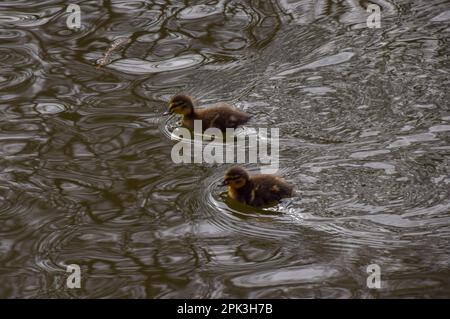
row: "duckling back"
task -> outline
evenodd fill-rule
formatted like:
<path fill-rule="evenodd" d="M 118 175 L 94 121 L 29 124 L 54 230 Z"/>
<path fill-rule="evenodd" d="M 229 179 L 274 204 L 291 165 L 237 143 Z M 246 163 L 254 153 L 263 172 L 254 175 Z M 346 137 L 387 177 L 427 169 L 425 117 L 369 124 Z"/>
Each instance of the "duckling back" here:
<path fill-rule="evenodd" d="M 289 184 L 282 178 L 278 176 L 272 175 L 261 174 L 252 176 L 251 181 L 253 187 L 251 196 L 249 204 L 253 206 L 259 207 L 267 205 L 272 204 L 279 201 L 283 198 L 292 196 L 293 192 L 293 187 Z"/>
<path fill-rule="evenodd" d="M 193 120 L 197 119 L 202 120 L 202 126 L 204 130 L 212 127 L 220 129 L 222 131 L 226 131 L 227 128 L 232 128 L 234 129 L 241 125 L 246 123 L 250 119 L 250 115 L 244 112 L 234 108 L 225 103 L 221 103 L 208 108 L 200 109 L 196 109 L 194 113 Z"/>

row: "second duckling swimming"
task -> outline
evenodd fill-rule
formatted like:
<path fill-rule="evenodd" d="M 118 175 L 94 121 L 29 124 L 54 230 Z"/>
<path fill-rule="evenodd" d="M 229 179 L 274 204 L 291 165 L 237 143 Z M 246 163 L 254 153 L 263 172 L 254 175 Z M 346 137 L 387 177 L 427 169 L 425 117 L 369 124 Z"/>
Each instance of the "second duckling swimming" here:
<path fill-rule="evenodd" d="M 246 170 L 239 166 L 235 166 L 228 170 L 224 178 L 223 184 L 228 186 L 228 194 L 232 199 L 251 206 L 260 207 L 275 203 L 279 201 L 283 198 L 292 196 L 293 192 L 293 187 L 282 178 L 276 175 L 262 174 L 257 174 L 250 176 Z"/>
<path fill-rule="evenodd" d="M 170 114 L 174 113 L 183 115 L 182 125 L 190 130 L 194 130 L 194 120 L 202 120 L 202 129 L 205 130 L 209 128 L 218 128 L 224 133 L 228 127 L 234 129 L 248 121 L 251 116 L 244 112 L 236 109 L 225 103 L 219 103 L 213 106 L 203 109 L 195 109 L 191 97 L 184 95 L 176 95 L 169 101 L 169 110 L 164 114 Z"/>

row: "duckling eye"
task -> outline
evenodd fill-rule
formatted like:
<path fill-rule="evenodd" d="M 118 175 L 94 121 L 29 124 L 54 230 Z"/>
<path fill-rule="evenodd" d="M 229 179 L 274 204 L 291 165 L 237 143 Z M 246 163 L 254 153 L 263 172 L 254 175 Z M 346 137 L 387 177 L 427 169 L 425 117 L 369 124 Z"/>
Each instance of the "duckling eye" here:
<path fill-rule="evenodd" d="M 184 108 L 185 106 L 186 105 L 182 102 L 180 102 L 175 104 L 174 103 L 173 108 Z"/>

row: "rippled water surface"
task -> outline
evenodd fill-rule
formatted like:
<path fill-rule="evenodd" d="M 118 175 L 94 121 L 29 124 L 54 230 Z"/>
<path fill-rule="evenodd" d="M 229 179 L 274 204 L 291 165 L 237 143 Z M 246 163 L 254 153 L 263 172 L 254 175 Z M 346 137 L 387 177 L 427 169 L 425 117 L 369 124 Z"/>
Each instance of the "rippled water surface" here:
<path fill-rule="evenodd" d="M 340 0 L 218 1 L 76 1 L 81 7 L 81 28 L 73 31 L 67 27 L 66 1 L 22 1 L 1 1 L 0 7 L 0 298 L 116 297 L 121 298 L 255 298 L 450 297 L 450 178 L 449 174 L 450 146 L 450 2 L 446 0 L 372 0 L 381 7 L 381 29 L 369 29 L 366 24 L 368 1 Z M 225 100 L 254 115 L 248 126 L 280 128 L 280 174 L 295 185 L 298 194 L 266 212 L 237 206 L 228 200 L 218 184 L 229 164 L 174 164 L 171 159 L 170 121 L 161 116 L 171 95 L 187 91 L 203 105 Z M 82 289 L 68 289 L 64 284 L 66 265 L 81 265 Z M 367 265 L 378 264 L 381 268 L 382 289 L 367 289 Z M 125 38 L 124 46 L 111 52 L 105 65 L 96 65 L 116 39 Z M 247 168 L 255 172 L 259 166 L 248 163 Z"/>

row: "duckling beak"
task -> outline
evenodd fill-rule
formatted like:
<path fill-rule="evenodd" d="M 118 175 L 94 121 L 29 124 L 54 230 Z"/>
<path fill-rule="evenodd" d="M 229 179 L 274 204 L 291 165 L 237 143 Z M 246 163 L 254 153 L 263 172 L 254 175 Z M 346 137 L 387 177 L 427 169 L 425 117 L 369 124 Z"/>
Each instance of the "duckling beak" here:
<path fill-rule="evenodd" d="M 228 182 L 227 181 L 223 181 L 218 185 L 221 187 L 227 186 L 228 184 Z"/>
<path fill-rule="evenodd" d="M 171 103 L 170 102 L 168 111 L 164 112 L 163 115 L 164 116 L 168 115 L 173 114 L 172 109 L 172 108 L 174 105 L 175 104 Z"/>

